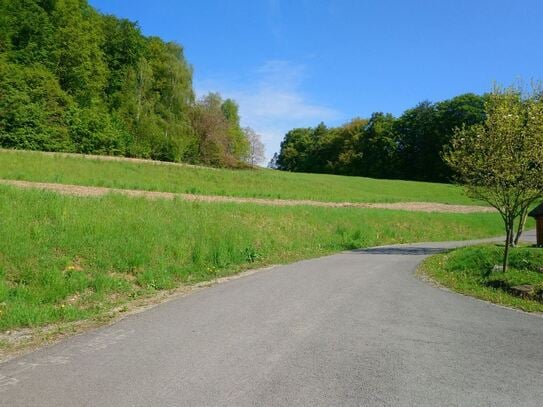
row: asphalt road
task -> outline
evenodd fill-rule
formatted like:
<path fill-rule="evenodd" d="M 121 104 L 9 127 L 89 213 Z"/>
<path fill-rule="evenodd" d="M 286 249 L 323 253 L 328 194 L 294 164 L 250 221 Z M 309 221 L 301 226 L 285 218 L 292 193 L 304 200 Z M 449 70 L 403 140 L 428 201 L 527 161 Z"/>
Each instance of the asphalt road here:
<path fill-rule="evenodd" d="M 455 406 L 543 406 L 543 318 L 503 308 L 434 287 L 418 279 L 413 273 L 417 265 L 425 256 L 455 245 L 434 243 L 353 251 L 279 267 L 227 282 L 163 304 L 111 326 L 68 339 L 59 344 L 0 365 L 0 406 L 249 406 L 272 405 Z"/>

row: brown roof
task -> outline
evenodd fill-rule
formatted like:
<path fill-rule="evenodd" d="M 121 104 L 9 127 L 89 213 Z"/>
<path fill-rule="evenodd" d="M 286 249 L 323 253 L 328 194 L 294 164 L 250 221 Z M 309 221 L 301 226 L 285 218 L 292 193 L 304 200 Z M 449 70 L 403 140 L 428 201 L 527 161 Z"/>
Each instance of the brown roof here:
<path fill-rule="evenodd" d="M 541 204 L 528 213 L 528 216 L 532 217 L 536 217 L 543 216 L 543 203 Z"/>

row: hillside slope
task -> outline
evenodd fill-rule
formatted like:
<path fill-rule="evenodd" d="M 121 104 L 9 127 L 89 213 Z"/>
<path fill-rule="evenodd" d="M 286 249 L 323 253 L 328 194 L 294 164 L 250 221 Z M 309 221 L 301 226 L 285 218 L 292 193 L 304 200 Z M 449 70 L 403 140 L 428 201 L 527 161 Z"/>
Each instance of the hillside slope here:
<path fill-rule="evenodd" d="M 35 152 L 8 150 L 0 150 L 0 178 L 7 179 L 117 188 L 210 195 L 281 199 L 297 199 L 336 202 L 436 202 L 450 204 L 478 204 L 464 195 L 461 189 L 454 185 L 432 183 L 317 174 L 291 173 L 263 169 L 247 170 L 232 170 L 180 165 L 155 165 L 162 163 L 154 161 L 136 161 L 128 159 L 107 159 L 74 155 L 48 154 Z"/>

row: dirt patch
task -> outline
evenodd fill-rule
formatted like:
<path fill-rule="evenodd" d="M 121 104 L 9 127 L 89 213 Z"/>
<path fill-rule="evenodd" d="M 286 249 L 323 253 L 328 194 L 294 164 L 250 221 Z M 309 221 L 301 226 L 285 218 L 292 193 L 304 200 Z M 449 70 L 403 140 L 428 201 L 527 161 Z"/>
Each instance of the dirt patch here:
<path fill-rule="evenodd" d="M 24 188 L 49 190 L 68 195 L 88 197 L 106 195 L 112 193 L 135 197 L 142 197 L 150 199 L 182 199 L 187 201 L 202 202 L 252 203 L 261 205 L 282 206 L 310 206 L 340 208 L 350 207 L 357 208 L 368 208 L 398 210 L 421 212 L 462 213 L 496 212 L 493 208 L 481 206 L 459 205 L 454 205 L 439 203 L 419 202 L 373 203 L 331 202 L 327 202 L 308 200 L 291 200 L 235 197 L 211 195 L 202 195 L 125 189 L 85 186 L 65 184 L 35 182 L 14 180 L 0 180 L 0 184 L 9 185 Z"/>

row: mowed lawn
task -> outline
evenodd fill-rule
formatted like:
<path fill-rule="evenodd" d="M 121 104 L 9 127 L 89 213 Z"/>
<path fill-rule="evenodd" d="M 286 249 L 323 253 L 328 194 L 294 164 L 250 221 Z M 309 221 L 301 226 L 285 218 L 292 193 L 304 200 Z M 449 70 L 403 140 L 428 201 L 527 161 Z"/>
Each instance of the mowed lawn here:
<path fill-rule="evenodd" d="M 151 200 L 115 195 L 87 198 L 60 195 L 50 192 L 0 186 L 0 227 L 2 231 L 0 242 L 0 331 L 23 327 L 33 327 L 61 321 L 71 321 L 98 316 L 115 306 L 158 291 L 234 273 L 244 269 L 308 258 L 348 249 L 391 243 L 468 239 L 501 234 L 502 225 L 498 215 L 492 213 L 474 214 L 434 214 L 358 208 L 280 207 L 249 204 L 197 203 L 180 200 Z M 103 173 L 106 180 L 107 171 L 100 168 L 113 168 L 135 181 L 135 174 L 144 169 L 155 171 L 155 167 L 132 166 L 116 163 L 61 159 L 59 163 L 66 177 L 83 175 L 87 166 Z M 47 175 L 49 158 L 35 155 Z M 40 172 L 36 169 L 28 172 L 37 178 Z M 171 168 L 159 168 L 172 176 Z M 65 168 L 77 167 L 75 174 Z M 273 176 L 262 170 L 263 177 Z M 2 157 L 20 157 L 7 154 Z"/>
<path fill-rule="evenodd" d="M 107 161 L 70 156 L 46 154 L 35 152 L 0 150 L 0 178 L 7 179 L 132 189 L 213 195 L 283 199 L 301 199 L 336 202 L 434 202 L 454 204 L 482 204 L 473 201 L 464 195 L 461 188 L 452 185 L 394 180 L 382 180 L 366 178 L 315 174 L 291 173 L 264 169 L 244 170 L 217 169 L 176 165 L 166 165 L 125 161 Z"/>

